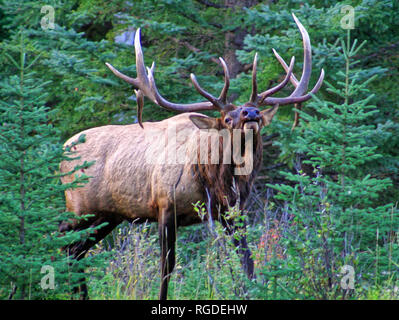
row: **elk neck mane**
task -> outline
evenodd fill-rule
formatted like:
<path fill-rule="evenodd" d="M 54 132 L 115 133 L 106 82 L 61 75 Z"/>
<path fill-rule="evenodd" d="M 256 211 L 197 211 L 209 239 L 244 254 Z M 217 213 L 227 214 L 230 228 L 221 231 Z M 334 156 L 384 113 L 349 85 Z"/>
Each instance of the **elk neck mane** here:
<path fill-rule="evenodd" d="M 223 138 L 220 136 L 217 142 L 219 150 L 219 161 L 215 164 L 210 161 L 212 144 L 208 144 L 207 156 L 209 161 L 203 163 L 199 158 L 201 154 L 197 153 L 198 162 L 192 166 L 194 174 L 197 177 L 204 188 L 204 199 L 208 199 L 213 212 L 217 212 L 221 213 L 229 207 L 237 205 L 237 201 L 239 201 L 239 208 L 242 209 L 250 193 L 252 185 L 261 165 L 262 159 L 262 141 L 260 133 L 258 132 L 253 135 L 251 142 L 253 145 L 252 158 L 245 152 L 244 139 L 242 141 L 241 149 L 244 162 L 240 164 L 235 163 L 232 155 L 230 163 L 224 163 L 223 158 Z M 248 164 L 248 161 L 252 161 L 251 170 L 249 174 L 243 175 L 239 175 L 235 174 L 235 170 Z"/>

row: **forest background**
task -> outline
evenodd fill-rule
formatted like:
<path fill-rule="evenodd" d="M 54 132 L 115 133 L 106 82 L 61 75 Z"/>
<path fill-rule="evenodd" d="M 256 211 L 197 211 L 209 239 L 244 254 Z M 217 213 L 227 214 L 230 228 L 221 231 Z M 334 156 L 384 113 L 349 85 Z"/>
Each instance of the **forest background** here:
<path fill-rule="evenodd" d="M 309 32 L 313 50 L 313 69 L 311 85 L 316 81 L 321 68 L 326 72 L 325 82 L 316 97 L 302 107 L 300 124 L 292 130 L 294 107 L 282 107 L 271 125 L 263 129 L 264 161 L 246 210 L 248 240 L 255 261 L 257 278 L 250 282 L 242 272 L 238 256 L 220 226 L 199 225 L 179 229 L 176 269 L 171 281 L 170 299 L 397 299 L 399 256 L 398 230 L 399 140 L 399 21 L 397 1 L 381 0 L 332 1 L 328 0 L 299 1 L 223 0 L 49 0 L 45 1 L 1 0 L 0 8 L 0 297 L 26 299 L 71 299 L 71 286 L 79 280 L 79 267 L 90 269 L 89 296 L 93 299 L 152 299 L 157 297 L 159 284 L 159 252 L 156 225 L 123 224 L 91 251 L 90 258 L 73 266 L 58 248 L 86 234 L 57 234 L 58 223 L 69 216 L 65 211 L 63 192 L 67 186 L 61 186 L 56 172 L 60 161 L 66 157 L 61 148 L 66 139 L 84 129 L 109 124 L 128 124 L 137 122 L 135 96 L 131 86 L 117 79 L 104 64 L 109 62 L 127 75 L 135 76 L 134 33 L 140 26 L 146 65 L 157 62 L 156 81 L 161 93 L 170 100 L 182 103 L 202 100 L 188 80 L 193 71 L 212 93 L 220 92 L 223 82 L 221 67 L 216 63 L 219 56 L 226 60 L 231 76 L 230 99 L 243 104 L 250 98 L 252 62 L 255 52 L 259 52 L 258 81 L 262 91 L 280 81 L 285 74 L 272 52 L 273 47 L 286 59 L 296 56 L 295 74 L 300 75 L 303 53 L 300 35 L 290 13 L 295 13 Z M 146 100 L 142 121 L 157 121 L 174 115 Z M 55 269 L 55 280 L 47 277 Z M 80 183 L 88 179 L 81 174 Z"/>

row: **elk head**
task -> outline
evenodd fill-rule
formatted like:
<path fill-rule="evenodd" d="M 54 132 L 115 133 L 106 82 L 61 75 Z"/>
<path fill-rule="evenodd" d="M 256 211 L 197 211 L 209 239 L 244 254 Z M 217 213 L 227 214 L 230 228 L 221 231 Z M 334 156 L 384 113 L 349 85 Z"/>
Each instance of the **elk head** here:
<path fill-rule="evenodd" d="M 286 71 L 286 75 L 283 81 L 277 85 L 261 93 L 258 93 L 256 76 L 258 55 L 255 53 L 252 75 L 252 93 L 249 101 L 243 105 L 237 106 L 227 101 L 227 95 L 230 81 L 228 68 L 224 60 L 219 58 L 224 71 L 224 86 L 219 97 L 215 97 L 201 87 L 194 74 L 191 74 L 191 81 L 196 89 L 207 101 L 189 104 L 179 104 L 170 102 L 161 96 L 155 83 L 154 77 L 155 63 L 149 68 L 145 68 L 140 39 L 140 29 L 136 30 L 135 43 L 137 78 L 132 78 L 121 73 L 108 63 L 105 63 L 115 75 L 133 85 L 138 90 L 135 90 L 138 106 L 138 122 L 142 127 L 142 115 L 144 95 L 158 105 L 166 109 L 181 112 L 189 112 L 209 110 L 218 110 L 222 117 L 217 118 L 195 115 L 190 116 L 191 121 L 200 129 L 238 129 L 243 130 L 252 129 L 255 133 L 259 133 L 262 126 L 268 125 L 271 121 L 279 106 L 291 104 L 299 104 L 310 99 L 312 95 L 318 91 L 322 84 L 324 77 L 324 72 L 322 68 L 320 76 L 315 86 L 310 92 L 306 94 L 311 73 L 312 64 L 310 39 L 306 30 L 293 13 L 292 15 L 302 35 L 304 52 L 303 72 L 299 82 L 292 72 L 295 59 L 292 57 L 289 67 L 273 48 L 273 51 L 276 57 Z M 286 86 L 289 80 L 296 89 L 287 97 L 273 97 L 271 96 Z M 262 111 L 260 108 L 268 105 L 273 107 Z"/>

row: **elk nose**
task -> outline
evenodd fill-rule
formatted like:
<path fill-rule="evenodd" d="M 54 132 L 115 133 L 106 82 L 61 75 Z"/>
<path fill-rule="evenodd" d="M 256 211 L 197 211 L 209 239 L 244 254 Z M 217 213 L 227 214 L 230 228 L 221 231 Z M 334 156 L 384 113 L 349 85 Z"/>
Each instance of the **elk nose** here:
<path fill-rule="evenodd" d="M 246 120 L 258 120 L 259 118 L 259 110 L 256 108 L 245 108 L 241 113 L 242 118 Z"/>

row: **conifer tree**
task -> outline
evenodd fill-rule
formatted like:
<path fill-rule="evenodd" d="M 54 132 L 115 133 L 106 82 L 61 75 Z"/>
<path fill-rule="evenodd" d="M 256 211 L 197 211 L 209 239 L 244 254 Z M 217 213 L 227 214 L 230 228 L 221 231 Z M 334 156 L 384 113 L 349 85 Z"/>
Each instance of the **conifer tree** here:
<path fill-rule="evenodd" d="M 80 278 L 78 271 L 83 266 L 82 262 L 70 261 L 61 248 L 70 243 L 89 236 L 94 229 L 59 234 L 58 229 L 60 222 L 71 218 L 73 214 L 65 212 L 63 192 L 66 188 L 77 187 L 87 181 L 87 177 L 81 171 L 91 163 L 85 163 L 75 169 L 76 182 L 66 185 L 60 183 L 58 169 L 59 161 L 71 159 L 74 153 L 68 148 L 65 154 L 62 145 L 58 142 L 59 131 L 49 123 L 50 114 L 55 111 L 45 106 L 47 87 L 51 84 L 29 70 L 41 56 L 34 57 L 27 47 L 29 43 L 24 37 L 25 32 L 22 28 L 7 45 L 5 55 L 15 70 L 14 74 L 2 78 L 0 84 L 0 255 L 0 297 L 24 299 L 53 298 L 70 293 Z M 89 259 L 83 263 L 94 266 L 93 261 Z M 83 135 L 76 143 L 84 142 Z"/>
<path fill-rule="evenodd" d="M 268 185 L 281 192 L 276 197 L 286 201 L 286 211 L 292 217 L 288 248 L 292 259 L 309 282 L 308 286 L 317 298 L 332 298 L 340 295 L 340 270 L 345 264 L 353 268 L 359 282 L 379 278 L 383 274 L 393 276 L 397 270 L 393 263 L 399 254 L 398 248 L 392 236 L 393 232 L 399 227 L 399 215 L 393 204 L 379 204 L 379 198 L 391 184 L 391 180 L 372 176 L 368 170 L 368 164 L 382 157 L 371 142 L 377 128 L 368 122 L 379 110 L 369 102 L 373 97 L 367 88 L 374 77 L 362 82 L 358 80 L 362 69 L 356 69 L 357 62 L 354 58 L 364 44 L 357 45 L 357 40 L 350 42 L 349 30 L 346 43 L 342 41 L 342 56 L 345 61 L 345 71 L 337 74 L 339 79 L 335 85 L 328 83 L 328 91 L 338 97 L 338 102 L 315 99 L 309 105 L 310 111 L 300 111 L 302 122 L 302 130 L 293 146 L 297 151 L 296 173 L 283 173 L 295 185 Z"/>

